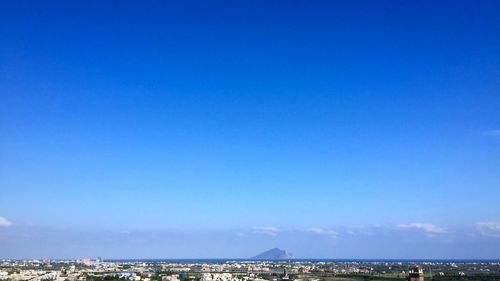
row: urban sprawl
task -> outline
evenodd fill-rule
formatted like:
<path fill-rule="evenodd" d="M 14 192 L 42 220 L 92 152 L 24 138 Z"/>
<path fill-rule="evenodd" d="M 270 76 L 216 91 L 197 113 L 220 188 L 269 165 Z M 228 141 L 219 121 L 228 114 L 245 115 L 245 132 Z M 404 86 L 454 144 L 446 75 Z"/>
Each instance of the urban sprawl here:
<path fill-rule="evenodd" d="M 500 261 L 481 261 L 459 262 L 447 261 L 411 262 L 389 261 L 309 261 L 301 260 L 279 261 L 258 261 L 252 260 L 218 261 L 104 261 L 99 258 L 94 260 L 87 259 L 71 260 L 0 260 L 0 280 L 11 281 L 284 281 L 323 281 L 372 280 L 394 281 L 399 280 L 417 281 L 430 280 L 500 280 Z"/>

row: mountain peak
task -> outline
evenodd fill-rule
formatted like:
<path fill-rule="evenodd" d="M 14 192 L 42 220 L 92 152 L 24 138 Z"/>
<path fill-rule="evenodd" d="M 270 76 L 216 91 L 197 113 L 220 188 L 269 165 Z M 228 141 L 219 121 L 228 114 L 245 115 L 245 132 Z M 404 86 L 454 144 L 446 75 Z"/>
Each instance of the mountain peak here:
<path fill-rule="evenodd" d="M 257 255 L 251 258 L 253 259 L 266 260 L 278 260 L 289 259 L 293 258 L 293 255 L 285 250 L 282 250 L 278 248 L 275 248 L 268 250 Z"/>

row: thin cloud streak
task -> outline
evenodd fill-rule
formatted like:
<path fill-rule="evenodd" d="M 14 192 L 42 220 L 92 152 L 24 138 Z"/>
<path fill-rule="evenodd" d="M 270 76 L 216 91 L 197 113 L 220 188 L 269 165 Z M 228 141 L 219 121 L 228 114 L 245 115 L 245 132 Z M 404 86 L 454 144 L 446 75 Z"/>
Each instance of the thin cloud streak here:
<path fill-rule="evenodd" d="M 281 230 L 276 227 L 270 226 L 254 226 L 252 230 L 256 233 L 268 235 L 273 236 L 277 236 L 278 234 Z"/>
<path fill-rule="evenodd" d="M 319 235 L 331 236 L 332 237 L 337 237 L 338 233 L 338 232 L 332 229 L 328 228 L 314 227 L 315 228 L 311 228 L 305 229 L 305 232 L 311 233 Z"/>
<path fill-rule="evenodd" d="M 426 223 L 409 223 L 407 224 L 398 224 L 395 228 L 402 230 L 417 230 L 422 231 L 426 234 L 428 235 L 447 234 L 448 232 L 443 228 L 434 224 Z"/>

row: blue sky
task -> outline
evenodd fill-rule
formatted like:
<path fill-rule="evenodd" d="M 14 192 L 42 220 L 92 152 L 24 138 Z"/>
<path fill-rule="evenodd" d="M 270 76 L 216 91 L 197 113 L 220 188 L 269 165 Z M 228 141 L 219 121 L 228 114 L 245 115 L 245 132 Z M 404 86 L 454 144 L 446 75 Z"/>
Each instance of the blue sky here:
<path fill-rule="evenodd" d="M 500 248 L 500 22 L 498 1 L 177 1 L 76 1 L 70 2 L 5 1 L 0 6 L 0 252 L 5 258 L 101 256 L 119 258 L 246 257 L 275 246 L 285 248 L 299 257 L 348 258 L 499 258 Z"/>

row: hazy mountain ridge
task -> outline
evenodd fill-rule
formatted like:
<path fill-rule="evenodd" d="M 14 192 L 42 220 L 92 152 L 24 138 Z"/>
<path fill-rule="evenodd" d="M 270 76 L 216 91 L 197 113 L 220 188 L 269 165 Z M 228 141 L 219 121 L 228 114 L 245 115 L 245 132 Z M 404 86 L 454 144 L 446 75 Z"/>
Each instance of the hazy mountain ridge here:
<path fill-rule="evenodd" d="M 257 255 L 251 258 L 251 259 L 270 260 L 293 259 L 293 254 L 286 251 L 287 250 L 282 250 L 278 248 L 274 248 L 269 250 L 268 250 Z"/>

